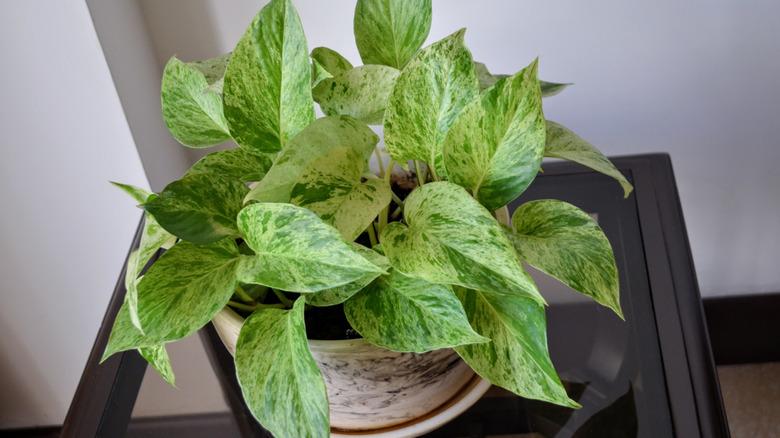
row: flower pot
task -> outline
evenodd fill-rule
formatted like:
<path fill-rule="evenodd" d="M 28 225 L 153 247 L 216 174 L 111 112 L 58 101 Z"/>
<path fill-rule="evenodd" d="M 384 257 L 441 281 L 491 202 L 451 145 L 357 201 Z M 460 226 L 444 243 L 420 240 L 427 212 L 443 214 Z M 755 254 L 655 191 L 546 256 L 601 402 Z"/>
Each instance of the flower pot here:
<path fill-rule="evenodd" d="M 490 383 L 480 378 L 449 348 L 421 354 L 394 352 L 374 346 L 362 339 L 329 341 L 309 340 L 310 350 L 322 373 L 326 384 L 330 408 L 330 420 L 333 437 L 372 437 L 377 438 L 414 437 L 436 428 L 456 417 L 476 402 L 490 388 Z M 228 308 L 219 312 L 212 322 L 222 341 L 231 354 L 235 354 L 235 348 L 243 318 Z"/>

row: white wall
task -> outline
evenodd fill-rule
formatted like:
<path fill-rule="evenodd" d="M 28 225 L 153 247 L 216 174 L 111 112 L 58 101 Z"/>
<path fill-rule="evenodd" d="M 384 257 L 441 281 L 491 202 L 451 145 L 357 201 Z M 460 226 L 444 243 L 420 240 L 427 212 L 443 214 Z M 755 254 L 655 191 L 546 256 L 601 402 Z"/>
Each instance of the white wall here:
<path fill-rule="evenodd" d="M 0 266 L 0 394 L 0 428 L 62 423 L 141 214 L 130 199 L 108 184 L 108 179 L 148 184 L 84 1 L 17 1 L 0 3 L 0 128 L 0 213 L 0 247 L 3 251 Z"/>
<path fill-rule="evenodd" d="M 770 0 L 651 1 L 599 0 L 527 1 L 505 0 L 435 0 L 430 43 L 462 27 L 468 27 L 466 40 L 476 59 L 486 62 L 495 72 L 514 72 L 539 55 L 541 76 L 547 80 L 577 83 L 574 87 L 545 102 L 546 115 L 571 127 L 608 154 L 619 155 L 647 152 L 669 152 L 673 160 L 702 293 L 715 295 L 780 291 L 780 275 L 776 268 L 780 245 L 780 122 L 780 3 Z M 140 0 L 160 61 L 177 53 L 186 60 L 211 57 L 231 50 L 264 1 L 250 0 L 219 1 L 213 0 Z M 312 49 L 320 44 L 334 48 L 356 63 L 360 62 L 352 34 L 353 1 L 295 0 Z"/>

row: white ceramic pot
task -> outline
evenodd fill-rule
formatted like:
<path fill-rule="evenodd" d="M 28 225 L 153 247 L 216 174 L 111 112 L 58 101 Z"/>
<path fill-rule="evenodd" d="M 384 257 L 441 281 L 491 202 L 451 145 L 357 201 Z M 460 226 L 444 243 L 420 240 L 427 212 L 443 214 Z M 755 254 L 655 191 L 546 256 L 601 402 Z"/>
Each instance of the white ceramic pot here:
<path fill-rule="evenodd" d="M 422 354 L 392 352 L 372 345 L 362 339 L 330 341 L 309 340 L 310 350 L 322 373 L 327 387 L 332 437 L 402 438 L 418 436 L 434 429 L 453 419 L 474 404 L 490 387 L 490 383 L 480 378 L 450 348 Z M 228 350 L 233 355 L 243 319 L 238 314 L 225 307 L 211 322 Z"/>

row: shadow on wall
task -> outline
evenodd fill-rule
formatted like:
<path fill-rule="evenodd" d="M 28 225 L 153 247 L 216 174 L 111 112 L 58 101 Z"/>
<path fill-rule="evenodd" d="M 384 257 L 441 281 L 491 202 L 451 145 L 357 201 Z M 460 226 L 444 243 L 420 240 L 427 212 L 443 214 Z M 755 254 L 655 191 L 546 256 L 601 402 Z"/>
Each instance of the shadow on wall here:
<path fill-rule="evenodd" d="M 0 398 L 0 429 L 20 427 L 26 427 L 35 422 L 43 416 L 48 418 L 52 414 L 42 415 L 47 408 L 52 406 L 51 399 L 57 395 L 48 384 L 48 380 L 58 378 L 58 376 L 47 376 L 42 374 L 27 350 L 32 347 L 18 341 L 19 338 L 4 321 L 0 320 L 0 353 L 0 372 L 6 385 L 2 390 L 3 394 Z M 37 382 L 33 391 L 23 383 L 32 381 Z M 67 406 L 70 400 L 64 400 L 61 405 Z"/>

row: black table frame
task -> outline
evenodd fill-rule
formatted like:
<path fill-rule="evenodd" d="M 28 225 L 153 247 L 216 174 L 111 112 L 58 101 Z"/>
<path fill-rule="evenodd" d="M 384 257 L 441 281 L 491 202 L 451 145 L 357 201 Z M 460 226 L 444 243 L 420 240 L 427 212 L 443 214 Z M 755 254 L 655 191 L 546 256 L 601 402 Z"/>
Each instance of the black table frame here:
<path fill-rule="evenodd" d="M 665 154 L 649 154 L 613 158 L 615 165 L 632 180 L 642 235 L 643 248 L 629 249 L 643 252 L 651 291 L 675 434 L 680 437 L 729 437 L 728 430 L 692 259 L 670 158 Z M 114 355 L 100 366 L 98 362 L 107 342 L 111 327 L 125 295 L 123 268 L 62 429 L 62 437 L 111 437 L 122 436 L 128 425 L 146 366 L 145 362 L 134 350 Z M 236 389 L 235 380 L 231 374 L 223 379 L 223 389 L 243 434 L 247 436 L 262 436 L 262 432 L 247 413 Z M 545 176 L 577 174 L 591 171 L 573 163 L 556 162 L 544 165 Z M 208 348 L 212 365 L 223 369 L 233 367 L 226 351 Z M 207 346 L 216 342 L 214 329 L 209 325 L 201 333 Z M 141 229 L 140 224 L 132 248 L 137 246 Z"/>

